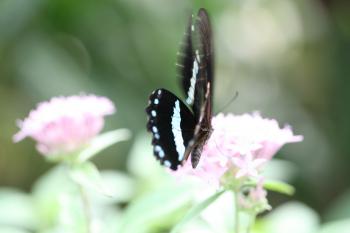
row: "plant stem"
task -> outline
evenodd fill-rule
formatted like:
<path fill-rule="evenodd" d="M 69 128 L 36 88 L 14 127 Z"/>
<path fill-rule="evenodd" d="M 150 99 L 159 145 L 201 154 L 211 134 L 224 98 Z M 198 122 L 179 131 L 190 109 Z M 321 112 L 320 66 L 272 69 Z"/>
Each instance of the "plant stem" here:
<path fill-rule="evenodd" d="M 239 233 L 239 208 L 238 197 L 238 193 L 236 190 L 232 193 L 234 194 L 235 210 L 235 233 Z"/>
<path fill-rule="evenodd" d="M 85 191 L 83 186 L 79 184 L 77 184 L 79 187 L 80 194 L 82 202 L 84 214 L 85 214 L 86 224 L 87 233 L 93 233 L 93 230 L 91 225 L 92 221 L 91 210 L 90 203 L 88 199 L 87 194 Z"/>
<path fill-rule="evenodd" d="M 249 233 L 251 231 L 252 227 L 253 226 L 255 222 L 256 216 L 255 214 L 251 214 L 250 222 L 248 228 L 247 229 L 247 233 Z"/>
<path fill-rule="evenodd" d="M 72 179 L 72 180 L 77 186 L 77 187 L 79 190 L 80 197 L 83 208 L 83 212 L 85 216 L 86 226 L 86 233 L 94 233 L 92 226 L 92 217 L 91 208 L 88 196 L 85 189 L 83 185 L 76 181 L 77 180 Z M 66 163 L 69 169 L 69 172 L 73 172 L 75 168 L 75 160 L 67 160 Z"/>

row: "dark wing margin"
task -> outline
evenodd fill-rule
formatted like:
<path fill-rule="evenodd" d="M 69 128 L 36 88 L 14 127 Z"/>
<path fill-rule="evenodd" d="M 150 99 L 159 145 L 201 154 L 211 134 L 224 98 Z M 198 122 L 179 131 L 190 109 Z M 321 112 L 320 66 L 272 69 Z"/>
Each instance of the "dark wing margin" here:
<path fill-rule="evenodd" d="M 199 33 L 199 37 L 201 48 L 201 54 L 205 59 L 205 63 L 202 63 L 201 69 L 205 68 L 205 72 L 207 77 L 207 81 L 211 83 L 211 88 L 213 88 L 213 83 L 212 85 L 213 77 L 213 58 L 214 54 L 213 53 L 212 38 L 211 25 L 207 11 L 205 9 L 201 8 L 198 13 L 198 17 L 196 22 L 196 26 L 198 29 Z"/>
<path fill-rule="evenodd" d="M 161 164 L 171 168 L 172 170 L 176 170 L 186 158 L 184 156 L 189 143 L 193 138 L 194 131 L 196 123 L 193 115 L 183 102 L 170 92 L 164 89 L 158 89 L 153 92 L 149 98 L 149 104 L 146 110 L 148 117 L 147 129 L 153 134 L 152 144 L 154 149 L 154 154 L 157 159 L 160 160 Z"/>
<path fill-rule="evenodd" d="M 213 88 L 213 56 L 212 37 L 211 26 L 208 14 L 205 9 L 201 8 L 198 12 L 195 25 L 195 37 L 196 35 L 195 44 L 195 51 L 198 55 L 197 58 L 199 61 L 199 72 L 198 77 L 196 81 L 195 88 L 193 109 L 195 117 L 199 120 L 204 110 L 206 113 L 210 113 L 210 119 L 212 110 L 211 108 Z M 205 110 L 201 109 L 207 105 L 210 109 Z M 209 103 L 206 102 L 209 101 Z"/>

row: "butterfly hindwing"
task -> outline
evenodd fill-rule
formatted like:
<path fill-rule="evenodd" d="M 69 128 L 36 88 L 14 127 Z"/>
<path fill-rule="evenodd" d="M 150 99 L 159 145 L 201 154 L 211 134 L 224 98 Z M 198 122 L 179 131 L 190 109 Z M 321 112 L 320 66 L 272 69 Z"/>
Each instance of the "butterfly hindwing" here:
<path fill-rule="evenodd" d="M 194 116 L 184 103 L 172 93 L 164 89 L 156 89 L 151 95 L 149 99 L 149 104 L 146 110 L 149 119 L 148 120 L 147 128 L 153 135 L 152 143 L 154 148 L 154 153 L 157 159 L 159 159 L 163 165 L 167 166 L 174 170 L 183 162 L 186 149 L 188 147 L 188 143 L 193 139 L 194 129 L 196 124 Z"/>

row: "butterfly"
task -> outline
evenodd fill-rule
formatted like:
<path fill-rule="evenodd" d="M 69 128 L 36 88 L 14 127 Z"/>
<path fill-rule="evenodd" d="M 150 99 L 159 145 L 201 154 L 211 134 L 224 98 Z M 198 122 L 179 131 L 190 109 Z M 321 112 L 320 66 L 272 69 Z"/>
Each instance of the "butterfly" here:
<path fill-rule="evenodd" d="M 181 48 L 178 54 L 178 61 L 177 65 L 180 78 L 181 86 L 186 98 L 185 103 L 179 98 L 171 92 L 163 88 L 154 90 L 149 98 L 149 103 L 146 109 L 148 117 L 147 130 L 151 132 L 153 137 L 152 142 L 154 154 L 161 164 L 173 170 L 177 170 L 178 166 L 183 164 L 191 154 L 191 164 L 194 169 L 199 162 L 203 148 L 212 133 L 212 128 L 211 124 L 212 114 L 213 78 L 213 53 L 211 28 L 208 14 L 206 9 L 200 8 L 196 17 L 192 17 L 189 21 Z"/>

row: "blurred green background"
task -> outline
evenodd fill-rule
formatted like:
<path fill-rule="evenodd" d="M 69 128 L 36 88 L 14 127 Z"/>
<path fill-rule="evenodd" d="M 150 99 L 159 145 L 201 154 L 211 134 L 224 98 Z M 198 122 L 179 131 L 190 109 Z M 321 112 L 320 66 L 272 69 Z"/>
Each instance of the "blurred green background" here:
<path fill-rule="evenodd" d="M 176 53 L 191 11 L 201 6 L 209 11 L 213 25 L 215 49 L 215 110 L 236 113 L 259 111 L 266 117 L 276 118 L 280 123 L 293 125 L 294 133 L 304 135 L 305 139 L 302 143 L 287 146 L 276 156 L 293 162 L 295 166 L 294 184 L 297 190 L 295 197 L 319 212 L 325 221 L 341 217 L 350 213 L 331 213 L 340 204 L 350 207 L 350 158 L 348 146 L 350 137 L 350 64 L 350 2 L 338 0 L 233 0 L 199 1 L 111 0 L 96 1 L 88 0 L 0 0 L 0 186 L 10 186 L 29 191 L 32 183 L 51 166 L 36 152 L 33 141 L 26 140 L 18 144 L 12 143 L 12 135 L 17 132 L 16 119 L 23 119 L 36 104 L 54 96 L 84 93 L 92 93 L 109 97 L 117 106 L 117 114 L 108 118 L 105 130 L 119 128 L 130 128 L 135 136 L 145 131 L 146 117 L 144 110 L 152 89 L 163 87 L 181 95 L 176 78 Z M 95 161 L 100 169 L 124 169 L 133 140 L 108 149 Z M 278 195 L 271 195 L 273 204 L 286 200 Z M 226 108 L 222 108 L 237 92 L 239 96 Z M 143 169 L 141 162 L 138 169 Z"/>

